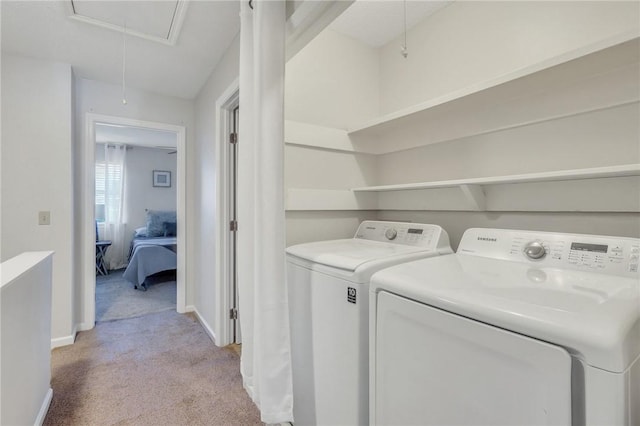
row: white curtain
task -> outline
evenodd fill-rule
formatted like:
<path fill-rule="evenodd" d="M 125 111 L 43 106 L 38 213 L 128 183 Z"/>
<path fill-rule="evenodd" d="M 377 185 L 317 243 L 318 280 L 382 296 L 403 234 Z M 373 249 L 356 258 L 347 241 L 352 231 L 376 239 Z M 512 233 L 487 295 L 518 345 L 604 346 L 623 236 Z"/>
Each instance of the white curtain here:
<path fill-rule="evenodd" d="M 253 11 L 245 0 L 241 4 L 240 78 L 240 107 L 238 191 L 238 267 L 239 313 L 243 345 L 241 365 L 244 387 L 260 410 L 263 423 L 293 422 L 292 408 L 293 404 L 287 292 L 285 277 L 285 230 L 283 173 L 284 165 L 284 134 L 285 2 L 280 0 L 253 0 Z"/>
<path fill-rule="evenodd" d="M 124 200 L 125 165 L 126 153 L 126 145 L 113 145 L 105 144 L 105 200 L 105 218 L 104 235 L 101 235 L 101 239 L 110 240 L 112 243 L 105 256 L 105 261 L 108 269 L 118 269 L 126 266 L 126 257 L 128 248 L 125 245 L 125 226 L 123 218 L 124 210 L 123 206 Z"/>

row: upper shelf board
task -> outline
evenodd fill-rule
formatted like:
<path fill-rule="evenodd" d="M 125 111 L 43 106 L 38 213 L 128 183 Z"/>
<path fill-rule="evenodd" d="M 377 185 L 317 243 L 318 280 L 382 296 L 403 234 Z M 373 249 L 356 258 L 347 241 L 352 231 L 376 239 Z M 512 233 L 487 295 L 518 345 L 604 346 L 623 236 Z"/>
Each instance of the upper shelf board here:
<path fill-rule="evenodd" d="M 504 75 L 369 121 L 347 131 L 357 152 L 385 153 L 477 134 L 485 133 L 639 101 L 640 91 L 637 75 L 640 64 L 640 36 L 635 30 L 563 54 Z"/>
<path fill-rule="evenodd" d="M 602 178 L 636 176 L 640 176 L 640 164 L 629 164 L 625 165 L 557 171 L 504 176 L 438 181 L 401 184 L 353 188 L 352 191 L 357 192 L 378 192 L 431 189 L 440 188 L 458 187 L 472 185 L 510 184 L 534 182 L 557 181 L 591 179 Z"/>

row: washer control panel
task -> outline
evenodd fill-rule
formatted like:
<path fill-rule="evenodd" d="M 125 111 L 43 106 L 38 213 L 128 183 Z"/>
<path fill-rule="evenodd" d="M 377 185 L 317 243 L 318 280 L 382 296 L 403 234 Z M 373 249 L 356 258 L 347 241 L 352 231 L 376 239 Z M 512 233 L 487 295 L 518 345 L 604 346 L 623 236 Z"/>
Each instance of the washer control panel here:
<path fill-rule="evenodd" d="M 546 254 L 546 250 L 542 241 L 533 241 L 527 244 L 526 244 L 523 250 L 524 254 L 528 257 L 533 260 L 537 260 L 543 258 Z"/>
<path fill-rule="evenodd" d="M 606 273 L 625 276 L 638 277 L 640 260 L 640 239 L 589 235 L 509 230 L 472 228 L 466 231 L 456 252 L 492 258 L 534 263 L 552 267 L 558 267 Z"/>
<path fill-rule="evenodd" d="M 385 242 L 390 242 L 396 244 L 436 248 L 440 244 L 444 241 L 448 247 L 449 243 L 447 234 L 442 228 L 436 225 L 426 224 L 397 222 L 375 221 L 363 221 L 359 227 L 354 238 Z"/>

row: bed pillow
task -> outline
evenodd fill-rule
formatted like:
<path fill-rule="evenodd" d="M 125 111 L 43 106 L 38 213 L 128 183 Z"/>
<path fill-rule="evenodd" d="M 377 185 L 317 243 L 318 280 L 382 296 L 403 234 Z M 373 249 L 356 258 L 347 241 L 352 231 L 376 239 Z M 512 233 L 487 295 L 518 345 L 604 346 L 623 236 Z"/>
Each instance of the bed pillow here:
<path fill-rule="evenodd" d="M 163 224 L 164 236 L 167 237 L 176 236 L 176 222 L 163 222 Z"/>
<path fill-rule="evenodd" d="M 147 230 L 146 226 L 144 227 L 142 227 L 135 229 L 134 234 L 134 238 L 137 237 L 146 237 L 147 235 Z"/>
<path fill-rule="evenodd" d="M 167 211 L 147 210 L 147 237 L 160 237 L 164 236 L 164 229 L 163 224 L 166 222 L 176 222 L 176 211 Z"/>

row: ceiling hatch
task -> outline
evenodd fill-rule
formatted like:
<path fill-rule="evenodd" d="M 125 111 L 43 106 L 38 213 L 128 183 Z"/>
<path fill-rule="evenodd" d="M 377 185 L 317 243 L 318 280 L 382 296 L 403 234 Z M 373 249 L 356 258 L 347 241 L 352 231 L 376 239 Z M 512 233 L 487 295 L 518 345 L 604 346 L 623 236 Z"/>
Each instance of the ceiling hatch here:
<path fill-rule="evenodd" d="M 70 13 L 69 18 L 76 20 L 120 32 L 124 32 L 126 24 L 126 34 L 169 45 L 175 45 L 184 19 L 186 8 L 188 3 L 182 0 L 162 1 L 103 1 L 69 0 L 68 7 Z"/>

